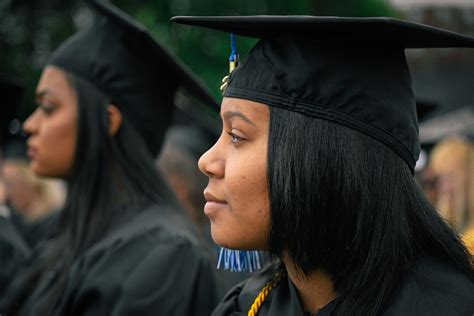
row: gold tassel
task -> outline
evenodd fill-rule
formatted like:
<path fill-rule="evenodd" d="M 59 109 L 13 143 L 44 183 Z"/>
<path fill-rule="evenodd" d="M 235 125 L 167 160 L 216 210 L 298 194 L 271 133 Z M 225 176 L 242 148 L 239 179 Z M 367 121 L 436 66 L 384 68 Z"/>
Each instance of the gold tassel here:
<path fill-rule="evenodd" d="M 228 80 L 230 75 L 235 68 L 237 68 L 238 64 L 239 64 L 237 55 L 235 55 L 235 60 L 229 62 L 229 75 L 226 75 L 222 80 L 220 88 L 220 89 L 223 95 L 224 94 L 228 84 Z"/>

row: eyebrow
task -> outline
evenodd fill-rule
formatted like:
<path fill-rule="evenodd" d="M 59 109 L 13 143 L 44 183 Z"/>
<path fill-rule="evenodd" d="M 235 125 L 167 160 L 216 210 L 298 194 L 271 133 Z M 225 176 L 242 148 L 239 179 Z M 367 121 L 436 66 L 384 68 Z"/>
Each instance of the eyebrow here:
<path fill-rule="evenodd" d="M 229 120 L 235 117 L 241 118 L 242 120 L 251 125 L 256 126 L 252 121 L 243 114 L 241 112 L 229 111 L 225 111 L 227 112 L 223 113 L 223 117 L 225 120 Z"/>

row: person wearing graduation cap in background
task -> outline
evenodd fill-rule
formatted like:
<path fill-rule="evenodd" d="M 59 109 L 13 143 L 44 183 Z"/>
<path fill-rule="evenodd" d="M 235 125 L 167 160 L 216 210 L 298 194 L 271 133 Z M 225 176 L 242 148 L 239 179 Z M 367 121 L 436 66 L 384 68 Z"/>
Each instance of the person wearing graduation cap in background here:
<path fill-rule="evenodd" d="M 419 152 L 418 128 L 412 86 L 404 52 L 404 48 L 439 47 L 474 47 L 473 38 L 419 24 L 388 18 L 356 18 L 293 16 L 213 17 L 173 17 L 172 22 L 211 28 L 226 32 L 260 39 L 240 65 L 232 71 L 223 86 L 225 90 L 221 108 L 222 134 L 214 146 L 200 158 L 199 167 L 210 179 L 204 194 L 207 201 L 205 212 L 210 219 L 213 240 L 224 247 L 239 250 L 268 250 L 276 262 L 260 275 L 234 287 L 216 308 L 212 315 L 469 315 L 474 312 L 474 274 L 472 259 L 456 234 L 428 203 L 412 177 Z M 233 45 L 231 64 L 236 62 L 238 56 Z"/>
<path fill-rule="evenodd" d="M 5 291 L 0 296 L 0 314 L 4 315 L 209 315 L 216 302 L 213 269 L 206 253 L 197 241 L 190 224 L 164 180 L 154 169 L 153 160 L 158 154 L 172 114 L 174 96 L 178 88 L 183 88 L 189 95 L 210 106 L 217 106 L 209 93 L 184 66 L 154 40 L 145 29 L 117 8 L 103 1 L 86 1 L 98 13 L 93 27 L 78 33 L 67 40 L 53 53 L 44 69 L 36 89 L 38 107 L 24 123 L 24 131 L 29 134 L 28 149 L 32 169 L 39 175 L 61 178 L 67 180 L 68 192 L 67 202 L 60 218 L 61 231 L 42 249 L 36 249 L 31 261 L 19 267 Z"/>
<path fill-rule="evenodd" d="M 167 132 L 161 153 L 156 162 L 157 167 L 168 181 L 171 187 L 198 229 L 202 238 L 212 257 L 216 261 L 220 248 L 212 239 L 209 221 L 203 212 L 204 206 L 206 202 L 203 195 L 203 191 L 207 184 L 207 177 L 199 171 L 197 164 L 200 156 L 218 139 L 220 132 L 220 127 L 216 119 L 205 111 L 199 109 L 194 104 L 180 103 L 174 114 L 173 124 Z M 251 276 L 250 272 L 235 273 L 224 269 L 216 269 L 217 288 L 220 298 L 235 285 Z"/>
<path fill-rule="evenodd" d="M 188 215 L 199 229 L 202 236 L 207 236 L 210 231 L 209 222 L 202 211 L 205 202 L 202 192 L 207 183 L 207 177 L 202 174 L 197 167 L 197 162 L 199 158 L 217 139 L 220 132 L 220 128 L 217 121 L 213 116 L 217 116 L 217 111 L 213 111 L 211 115 L 190 102 L 181 102 L 175 109 L 172 121 L 172 126 L 167 130 L 163 146 L 160 155 L 155 161 L 155 165 L 166 178 L 177 197 L 184 207 Z"/>

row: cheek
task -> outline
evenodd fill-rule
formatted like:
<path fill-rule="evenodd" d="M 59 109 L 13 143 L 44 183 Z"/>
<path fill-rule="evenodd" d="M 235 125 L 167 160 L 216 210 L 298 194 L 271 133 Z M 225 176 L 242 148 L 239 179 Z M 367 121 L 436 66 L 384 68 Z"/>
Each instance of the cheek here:
<path fill-rule="evenodd" d="M 234 207 L 229 212 L 220 214 L 211 220 L 211 232 L 213 240 L 217 244 L 230 249 L 249 250 L 267 250 L 267 244 L 269 221 L 269 214 L 268 209 L 254 205 L 239 205 L 238 207 Z M 241 208 L 245 208 L 247 212 L 241 212 Z"/>
<path fill-rule="evenodd" d="M 266 249 L 269 224 L 270 212 L 266 171 L 266 163 L 246 164 L 243 166 L 232 168 L 232 162 L 229 162 L 225 177 L 225 191 L 227 199 L 229 203 L 229 211 L 222 214 L 212 222 L 212 230 L 215 241 L 230 248 L 237 249 L 258 249 L 262 250 Z"/>
<path fill-rule="evenodd" d="M 76 147 L 77 130 L 75 120 L 65 120 L 61 121 L 59 119 L 44 125 L 41 131 L 38 152 L 38 159 L 33 160 L 31 166 L 34 172 L 41 176 L 58 177 L 62 178 L 70 174 L 73 164 L 75 155 Z"/>

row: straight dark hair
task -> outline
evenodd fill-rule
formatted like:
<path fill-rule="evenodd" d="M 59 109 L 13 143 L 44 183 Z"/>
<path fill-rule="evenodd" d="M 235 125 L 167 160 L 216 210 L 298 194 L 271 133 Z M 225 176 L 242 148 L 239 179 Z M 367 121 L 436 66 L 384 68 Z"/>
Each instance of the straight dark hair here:
<path fill-rule="evenodd" d="M 30 299 L 37 299 L 35 289 L 43 278 L 46 271 L 56 270 L 56 279 L 53 286 L 46 293 L 41 294 L 43 305 L 35 314 L 47 315 L 59 301 L 69 269 L 73 262 L 77 258 L 86 250 L 106 236 L 114 229 L 151 205 L 158 204 L 180 211 L 180 207 L 173 194 L 154 166 L 153 158 L 136 130 L 124 116 L 121 126 L 114 137 L 109 134 L 107 107 L 109 100 L 89 82 L 68 72 L 67 80 L 77 95 L 78 105 L 78 134 L 75 159 L 72 172 L 67 179 L 68 193 L 65 206 L 60 219 L 60 229 L 56 237 L 49 241 L 40 257 L 34 262 L 34 266 L 25 274 L 15 279 L 8 290 L 16 293 L 8 304 L 7 315 L 30 311 L 21 310 L 21 306 Z"/>
<path fill-rule="evenodd" d="M 456 234 L 430 205 L 416 184 L 407 164 L 386 146 L 359 132 L 341 125 L 276 108 L 270 106 L 270 123 L 268 151 L 268 172 L 271 212 L 269 240 L 269 250 L 271 255 L 278 258 L 287 252 L 303 274 L 319 269 L 329 274 L 334 284 L 338 297 L 334 315 L 378 315 L 384 311 L 396 294 L 402 281 L 415 266 L 418 259 L 428 256 L 441 259 L 474 280 L 472 259 Z"/>

